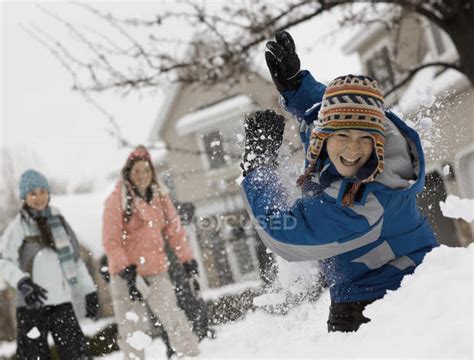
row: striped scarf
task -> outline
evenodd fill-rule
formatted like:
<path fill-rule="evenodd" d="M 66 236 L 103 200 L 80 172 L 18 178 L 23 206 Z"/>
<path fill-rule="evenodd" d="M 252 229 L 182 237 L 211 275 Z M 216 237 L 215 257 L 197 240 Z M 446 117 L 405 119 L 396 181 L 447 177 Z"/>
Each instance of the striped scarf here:
<path fill-rule="evenodd" d="M 71 243 L 69 235 L 65 227 L 63 219 L 61 215 L 53 215 L 49 206 L 40 212 L 27 207 L 24 208 L 37 224 L 41 235 L 41 241 L 47 246 L 53 249 L 57 253 L 62 271 L 69 284 L 76 284 L 77 280 L 76 257 L 78 256 L 75 252 Z"/>

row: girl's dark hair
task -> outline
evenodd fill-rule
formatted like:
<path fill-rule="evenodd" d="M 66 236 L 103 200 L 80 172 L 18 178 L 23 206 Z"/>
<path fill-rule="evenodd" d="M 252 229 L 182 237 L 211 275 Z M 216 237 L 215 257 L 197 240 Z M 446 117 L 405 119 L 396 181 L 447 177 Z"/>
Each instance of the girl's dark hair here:
<path fill-rule="evenodd" d="M 141 196 L 138 191 L 138 190 L 130 178 L 131 171 L 134 165 L 139 161 L 145 161 L 149 163 L 150 168 L 152 172 L 152 179 L 150 184 L 146 190 L 145 196 L 144 200 L 150 203 L 153 198 L 153 185 L 157 184 L 156 175 L 154 167 L 152 163 L 149 158 L 143 157 L 134 157 L 129 159 L 125 165 L 122 170 L 122 176 L 123 180 L 128 182 L 131 186 L 136 195 Z M 132 214 L 132 202 L 133 196 L 127 188 L 126 201 L 124 212 L 124 221 L 127 222 L 129 221 Z"/>
<path fill-rule="evenodd" d="M 130 178 L 131 171 L 134 165 L 139 161 L 144 161 L 149 163 L 150 168 L 152 172 L 152 184 L 158 183 L 157 182 L 156 177 L 156 173 L 152 162 L 148 159 L 144 157 L 133 157 L 132 159 L 128 160 L 122 170 L 122 175 L 123 179 L 129 182 L 132 186 L 134 185 Z"/>

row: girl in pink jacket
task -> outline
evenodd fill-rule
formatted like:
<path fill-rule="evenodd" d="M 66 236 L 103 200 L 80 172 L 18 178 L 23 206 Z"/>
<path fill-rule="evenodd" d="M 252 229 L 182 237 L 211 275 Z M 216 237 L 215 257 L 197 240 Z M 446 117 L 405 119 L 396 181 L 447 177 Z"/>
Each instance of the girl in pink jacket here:
<path fill-rule="evenodd" d="M 186 272 L 190 275 L 197 271 L 197 265 L 176 211 L 165 188 L 158 183 L 150 155 L 144 146 L 139 146 L 130 154 L 122 171 L 122 178 L 106 201 L 103 220 L 103 243 L 108 260 L 111 279 L 110 284 L 114 310 L 119 330 L 119 344 L 126 358 L 137 358 L 144 359 L 144 351 L 141 345 L 136 347 L 134 339 L 137 335 L 136 331 L 142 328 L 139 323 L 143 320 L 141 316 L 133 316 L 143 313 L 143 306 L 148 306 L 160 320 L 169 337 L 170 344 L 178 354 L 193 356 L 198 354 L 198 339 L 193 333 L 184 312 L 178 307 L 173 286 L 168 275 L 168 261 L 165 248 L 165 240 L 169 244 L 185 267 Z"/>

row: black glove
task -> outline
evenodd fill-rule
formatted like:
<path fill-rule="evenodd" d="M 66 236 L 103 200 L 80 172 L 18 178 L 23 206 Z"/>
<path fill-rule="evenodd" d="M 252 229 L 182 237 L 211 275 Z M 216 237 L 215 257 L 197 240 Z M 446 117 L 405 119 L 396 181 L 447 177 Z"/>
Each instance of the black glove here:
<path fill-rule="evenodd" d="M 186 273 L 186 275 L 188 278 L 192 278 L 191 277 L 199 274 L 198 265 L 197 261 L 194 259 L 187 262 L 183 263 L 183 266 Z"/>
<path fill-rule="evenodd" d="M 143 297 L 139 290 L 137 289 L 136 284 L 136 278 L 137 274 L 136 270 L 136 266 L 137 265 L 133 264 L 128 266 L 119 273 L 119 274 L 123 279 L 127 281 L 128 284 L 129 296 L 132 301 L 140 300 L 139 301 L 143 300 Z"/>
<path fill-rule="evenodd" d="M 190 288 L 194 296 L 197 297 L 199 293 L 200 289 L 200 286 L 197 278 L 199 274 L 198 265 L 197 261 L 194 259 L 183 264 L 184 269 L 188 280 Z"/>
<path fill-rule="evenodd" d="M 25 277 L 19 281 L 17 287 L 25 299 L 26 307 L 31 310 L 35 309 L 39 309 L 44 305 L 44 301 L 48 298 L 46 295 L 48 291 L 41 287 L 32 281 L 30 277 Z"/>
<path fill-rule="evenodd" d="M 265 165 L 277 167 L 277 161 L 278 151 L 282 143 L 285 123 L 285 118 L 277 114 L 272 110 L 266 110 L 264 111 L 258 111 L 246 118 L 244 126 L 246 135 L 243 162 L 241 165 L 243 172 L 243 176 L 260 166 Z"/>
<path fill-rule="evenodd" d="M 295 51 L 295 44 L 290 34 L 284 30 L 276 34 L 275 39 L 277 41 L 269 41 L 265 44 L 268 50 L 265 53 L 265 59 L 273 80 L 279 92 L 297 90 L 301 84 L 302 78 L 300 72 L 300 68 L 301 64 L 298 56 Z"/>
<path fill-rule="evenodd" d="M 110 275 L 108 265 L 108 258 L 104 255 L 103 255 L 100 260 L 100 274 L 106 283 L 109 283 L 110 281 Z"/>
<path fill-rule="evenodd" d="M 86 304 L 86 317 L 91 319 L 95 319 L 99 308 L 99 301 L 97 292 L 94 292 L 87 294 L 85 298 Z"/>

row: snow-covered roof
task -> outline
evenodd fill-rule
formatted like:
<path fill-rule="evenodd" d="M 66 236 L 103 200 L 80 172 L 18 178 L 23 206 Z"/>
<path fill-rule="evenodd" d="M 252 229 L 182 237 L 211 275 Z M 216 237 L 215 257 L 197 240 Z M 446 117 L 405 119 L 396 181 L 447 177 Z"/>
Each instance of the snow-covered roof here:
<path fill-rule="evenodd" d="M 231 120 L 237 117 L 241 117 L 241 115 L 252 110 L 254 106 L 251 98 L 246 95 L 237 95 L 219 102 L 215 104 L 185 115 L 176 122 L 175 128 L 178 135 L 184 135 L 214 126 L 217 123 Z"/>
<path fill-rule="evenodd" d="M 343 53 L 347 55 L 356 52 L 370 42 L 384 30 L 384 26 L 380 23 L 373 23 L 368 26 L 363 28 L 356 32 L 354 36 L 351 37 L 343 44 L 342 49 Z"/>
<path fill-rule="evenodd" d="M 418 72 L 410 82 L 404 91 L 397 104 L 398 109 L 402 114 L 407 114 L 415 110 L 420 104 L 428 107 L 432 105 L 437 97 L 449 90 L 464 91 L 470 87 L 470 83 L 466 76 L 457 71 L 452 69 L 448 69 L 436 77 L 436 73 L 440 69 L 436 67 L 430 67 Z"/>

